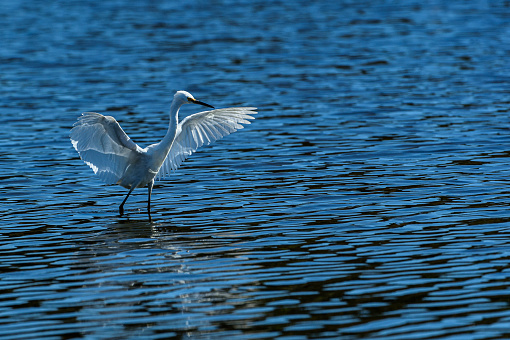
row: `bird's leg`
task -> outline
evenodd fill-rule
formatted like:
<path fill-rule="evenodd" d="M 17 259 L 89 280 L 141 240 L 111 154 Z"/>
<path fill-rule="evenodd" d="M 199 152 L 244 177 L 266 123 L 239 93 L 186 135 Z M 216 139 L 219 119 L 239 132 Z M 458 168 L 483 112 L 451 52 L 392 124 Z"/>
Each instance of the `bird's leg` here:
<path fill-rule="evenodd" d="M 119 207 L 119 212 L 120 216 L 122 216 L 124 212 L 124 205 L 132 191 L 134 190 L 134 185 L 129 191 L 127 195 Z"/>
<path fill-rule="evenodd" d="M 147 208 L 148 210 L 149 221 L 152 222 L 151 213 L 151 195 L 154 182 L 153 179 L 148 185 L 148 204 Z"/>

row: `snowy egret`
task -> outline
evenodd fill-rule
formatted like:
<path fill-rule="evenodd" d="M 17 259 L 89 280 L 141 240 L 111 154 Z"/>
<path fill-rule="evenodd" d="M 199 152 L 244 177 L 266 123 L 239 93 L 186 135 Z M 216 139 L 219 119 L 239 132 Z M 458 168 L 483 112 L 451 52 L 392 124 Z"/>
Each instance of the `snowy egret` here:
<path fill-rule="evenodd" d="M 151 213 L 150 204 L 153 185 L 156 177 L 161 178 L 166 177 L 173 170 L 177 170 L 182 162 L 204 144 L 209 144 L 231 133 L 243 128 L 243 124 L 250 124 L 249 119 L 255 119 L 251 115 L 256 114 L 254 107 L 240 107 L 217 109 L 210 105 L 195 99 L 191 94 L 185 91 L 177 91 L 174 96 L 170 109 L 170 121 L 168 131 L 161 142 L 142 148 L 132 141 L 113 117 L 91 112 L 84 112 L 74 125 L 70 133 L 71 142 L 83 161 L 107 184 L 118 184 L 130 190 L 119 207 L 119 215 L 123 215 L 125 203 L 132 191 L 136 188 L 148 186 L 148 214 L 151 221 Z M 181 106 L 190 103 L 202 105 L 215 109 L 193 114 L 178 122 L 178 113 Z"/>

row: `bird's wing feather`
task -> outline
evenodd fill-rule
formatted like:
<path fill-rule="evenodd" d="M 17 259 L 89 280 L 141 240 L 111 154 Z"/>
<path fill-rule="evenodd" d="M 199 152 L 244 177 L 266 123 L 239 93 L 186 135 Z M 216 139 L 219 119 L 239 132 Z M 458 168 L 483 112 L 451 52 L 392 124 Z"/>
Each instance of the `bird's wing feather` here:
<path fill-rule="evenodd" d="M 257 114 L 255 107 L 235 107 L 201 112 L 189 116 L 179 123 L 176 136 L 165 160 L 158 173 L 158 178 L 162 178 L 170 174 L 172 170 L 177 170 L 183 161 L 200 147 L 205 144 L 209 144 L 244 127 L 242 124 L 250 124 L 249 120 L 255 119 L 251 115 Z"/>
<path fill-rule="evenodd" d="M 131 161 L 142 149 L 132 141 L 122 129 L 119 124 L 113 117 L 91 112 L 87 112 L 82 114 L 78 119 L 70 133 L 71 142 L 83 161 L 92 168 L 102 181 L 108 184 L 114 184 L 121 178 Z"/>

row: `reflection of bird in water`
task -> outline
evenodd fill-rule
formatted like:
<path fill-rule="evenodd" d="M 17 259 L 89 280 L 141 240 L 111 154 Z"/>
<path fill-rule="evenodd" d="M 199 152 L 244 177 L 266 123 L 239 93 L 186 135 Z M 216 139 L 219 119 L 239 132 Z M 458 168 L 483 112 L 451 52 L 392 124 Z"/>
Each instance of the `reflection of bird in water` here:
<path fill-rule="evenodd" d="M 91 167 L 101 180 L 108 184 L 118 184 L 130 190 L 119 207 L 120 216 L 124 211 L 124 205 L 131 192 L 136 188 L 148 186 L 148 213 L 151 220 L 150 201 L 155 177 L 162 178 L 169 174 L 172 170 L 176 170 L 185 159 L 204 144 L 209 144 L 244 127 L 240 124 L 250 124 L 249 119 L 255 119 L 251 115 L 256 114 L 253 107 L 242 107 L 219 109 L 196 113 L 187 117 L 179 124 L 178 115 L 180 107 L 184 104 L 192 103 L 214 108 L 210 105 L 197 100 L 189 93 L 185 91 L 178 91 L 174 96 L 170 110 L 170 123 L 167 133 L 161 142 L 142 148 L 133 142 L 122 129 L 117 121 L 112 117 L 90 112 L 84 113 L 75 124 L 70 134 L 71 141 L 83 161 Z"/>

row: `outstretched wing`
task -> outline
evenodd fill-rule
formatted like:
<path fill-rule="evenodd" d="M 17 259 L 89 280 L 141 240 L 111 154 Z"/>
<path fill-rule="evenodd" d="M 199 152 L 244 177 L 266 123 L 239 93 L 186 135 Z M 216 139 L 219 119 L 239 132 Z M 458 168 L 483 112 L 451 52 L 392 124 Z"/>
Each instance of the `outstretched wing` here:
<path fill-rule="evenodd" d="M 256 119 L 250 115 L 256 114 L 254 107 L 235 107 L 201 112 L 188 116 L 179 124 L 176 135 L 169 152 L 158 174 L 158 178 L 162 178 L 170 174 L 172 170 L 178 169 L 182 162 L 202 145 L 211 143 L 244 127 L 240 124 L 250 124 L 249 120 Z"/>
<path fill-rule="evenodd" d="M 122 129 L 118 123 L 113 117 L 91 112 L 82 113 L 82 115 L 74 125 L 70 133 L 70 138 L 74 147 L 78 152 L 82 160 L 93 169 L 94 173 L 97 174 L 102 181 L 108 184 L 114 184 L 120 179 L 133 158 L 140 152 L 141 148 L 132 141 Z"/>

